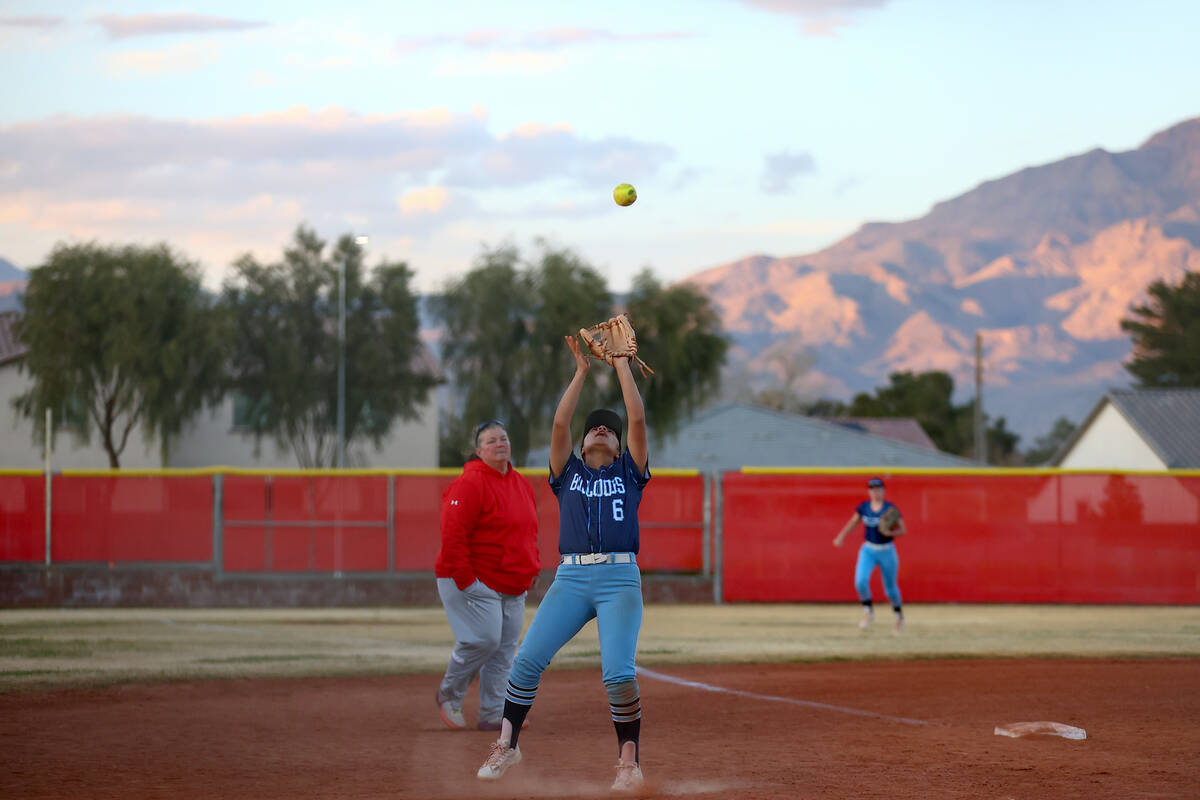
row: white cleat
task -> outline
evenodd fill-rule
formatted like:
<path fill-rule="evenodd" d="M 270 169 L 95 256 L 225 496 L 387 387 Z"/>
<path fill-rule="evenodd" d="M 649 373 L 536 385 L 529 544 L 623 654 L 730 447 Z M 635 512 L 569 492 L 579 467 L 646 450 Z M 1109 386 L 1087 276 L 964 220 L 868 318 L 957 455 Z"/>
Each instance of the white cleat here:
<path fill-rule="evenodd" d="M 860 629 L 867 630 L 874 621 L 874 613 L 872 608 L 866 608 L 858 624 Z"/>
<path fill-rule="evenodd" d="M 502 741 L 498 740 L 492 744 L 491 750 L 487 759 L 477 772 L 477 777 L 482 780 L 498 780 L 508 768 L 520 762 L 522 758 L 519 747 L 510 747 Z"/>
<path fill-rule="evenodd" d="M 904 617 L 901 615 L 896 615 L 893 631 L 893 635 L 899 635 L 903 634 L 905 626 Z"/>
<path fill-rule="evenodd" d="M 643 775 L 637 762 L 620 760 L 616 767 L 617 775 L 610 789 L 614 792 L 630 793 L 638 791 L 644 783 Z"/>

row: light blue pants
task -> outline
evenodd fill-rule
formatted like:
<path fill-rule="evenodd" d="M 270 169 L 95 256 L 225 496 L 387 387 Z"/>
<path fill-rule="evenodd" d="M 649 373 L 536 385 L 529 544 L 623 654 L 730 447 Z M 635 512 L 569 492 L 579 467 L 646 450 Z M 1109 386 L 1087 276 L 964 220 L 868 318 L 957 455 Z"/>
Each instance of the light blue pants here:
<path fill-rule="evenodd" d="M 854 585 L 860 599 L 864 603 L 872 600 L 869 585 L 871 575 L 877 565 L 880 569 L 886 594 L 893 607 L 899 607 L 903 604 L 897 580 L 899 564 L 898 556 L 894 543 L 882 548 L 871 547 L 866 541 L 860 547 L 854 577 Z"/>
<path fill-rule="evenodd" d="M 601 655 L 602 679 L 605 685 L 635 680 L 636 676 L 636 650 L 643 612 L 640 570 L 636 563 L 584 565 L 563 564 L 558 567 L 554 581 L 543 598 L 518 652 L 509 677 L 510 684 L 533 690 L 538 686 L 542 674 L 558 651 L 568 642 L 594 617 L 597 621 Z"/>

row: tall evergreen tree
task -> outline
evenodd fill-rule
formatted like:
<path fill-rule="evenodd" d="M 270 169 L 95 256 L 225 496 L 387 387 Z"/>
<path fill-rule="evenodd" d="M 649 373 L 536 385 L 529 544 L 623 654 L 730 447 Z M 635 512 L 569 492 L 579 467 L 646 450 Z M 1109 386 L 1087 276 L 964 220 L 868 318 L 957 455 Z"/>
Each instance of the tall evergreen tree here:
<path fill-rule="evenodd" d="M 1187 272 L 1176 287 L 1159 279 L 1148 288 L 1149 302 L 1132 308 L 1132 316 L 1121 321 L 1121 328 L 1131 334 L 1134 344 L 1132 358 L 1125 366 L 1143 388 L 1200 387 L 1200 273 Z"/>

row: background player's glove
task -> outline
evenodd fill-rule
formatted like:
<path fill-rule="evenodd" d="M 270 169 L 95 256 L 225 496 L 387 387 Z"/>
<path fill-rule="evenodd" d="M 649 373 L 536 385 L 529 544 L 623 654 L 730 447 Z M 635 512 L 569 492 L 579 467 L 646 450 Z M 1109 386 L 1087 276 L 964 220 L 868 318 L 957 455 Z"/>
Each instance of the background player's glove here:
<path fill-rule="evenodd" d="M 622 314 L 588 328 L 581 328 L 579 333 L 594 357 L 615 367 L 615 358 L 625 357 L 629 359 L 631 364 L 637 363 L 643 377 L 654 372 L 644 361 L 637 357 L 638 345 L 635 332 L 627 315 Z"/>
<path fill-rule="evenodd" d="M 891 530 L 895 526 L 899 519 L 900 515 L 899 511 L 892 505 L 881 515 L 878 526 L 879 532 L 884 535 L 890 535 Z"/>

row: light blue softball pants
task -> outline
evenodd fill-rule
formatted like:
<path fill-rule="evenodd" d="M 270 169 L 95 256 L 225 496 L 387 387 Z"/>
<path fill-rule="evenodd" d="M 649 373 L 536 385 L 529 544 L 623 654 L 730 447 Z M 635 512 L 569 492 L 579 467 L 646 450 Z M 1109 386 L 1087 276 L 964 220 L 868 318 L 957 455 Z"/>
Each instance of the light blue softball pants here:
<path fill-rule="evenodd" d="M 899 564 L 898 556 L 894 543 L 881 547 L 873 547 L 867 542 L 863 542 L 859 549 L 854 579 L 854 585 L 860 599 L 864 603 L 872 600 L 869 585 L 871 575 L 877 565 L 880 569 L 886 595 L 894 607 L 902 606 L 902 599 L 897 580 Z"/>
<path fill-rule="evenodd" d="M 557 568 L 555 579 L 543 598 L 518 652 L 509 677 L 510 684 L 531 689 L 538 686 L 542 674 L 558 651 L 577 634 L 588 621 L 596 617 L 600 643 L 602 678 L 605 685 L 634 680 L 636 676 L 636 650 L 643 612 L 640 569 L 636 563 L 614 564 L 587 565 L 563 564 Z"/>

